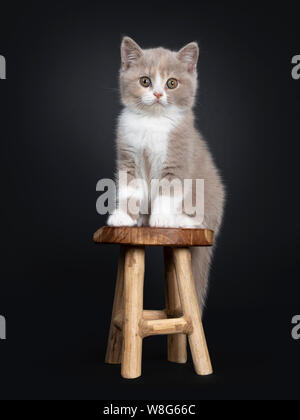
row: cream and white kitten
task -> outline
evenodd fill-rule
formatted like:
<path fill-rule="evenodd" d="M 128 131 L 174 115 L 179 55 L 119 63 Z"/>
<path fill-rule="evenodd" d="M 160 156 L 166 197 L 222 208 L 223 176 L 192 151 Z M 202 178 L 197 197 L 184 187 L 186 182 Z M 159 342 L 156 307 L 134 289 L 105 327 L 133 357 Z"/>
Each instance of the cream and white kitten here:
<path fill-rule="evenodd" d="M 193 109 L 197 87 L 197 64 L 199 52 L 197 43 L 193 42 L 176 52 L 161 48 L 142 50 L 131 38 L 125 37 L 121 45 L 122 66 L 120 72 L 120 85 L 122 101 L 124 108 L 119 118 L 117 133 L 117 172 L 126 172 L 129 187 L 123 189 L 119 179 L 119 206 L 109 218 L 107 224 L 113 226 L 149 225 L 153 227 L 181 227 L 186 228 L 207 227 L 218 233 L 222 220 L 225 194 L 221 178 L 206 144 L 195 127 Z M 158 190 L 156 195 L 151 197 L 150 214 L 146 215 L 138 209 L 147 206 L 149 199 L 145 186 L 149 188 L 152 179 L 171 181 L 204 179 L 204 214 L 186 214 L 182 205 L 183 199 L 189 195 L 194 199 L 195 192 L 193 188 L 180 194 L 175 193 L 167 195 Z M 209 268 L 212 254 L 212 248 L 192 248 L 192 263 L 201 310 L 204 306 L 207 289 Z M 134 199 L 138 211 L 132 212 L 127 204 Z M 141 179 L 145 183 L 135 182 Z M 176 212 L 169 210 L 176 207 Z"/>

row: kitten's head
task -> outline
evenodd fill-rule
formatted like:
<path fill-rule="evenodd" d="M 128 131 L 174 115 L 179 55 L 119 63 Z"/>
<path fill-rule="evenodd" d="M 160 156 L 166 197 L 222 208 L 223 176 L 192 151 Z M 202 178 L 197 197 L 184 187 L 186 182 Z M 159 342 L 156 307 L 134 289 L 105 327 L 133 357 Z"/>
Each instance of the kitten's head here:
<path fill-rule="evenodd" d="M 174 107 L 181 110 L 188 110 L 193 106 L 197 87 L 197 73 L 196 69 L 199 53 L 198 45 L 194 42 L 190 43 L 184 47 L 178 52 L 173 52 L 163 48 L 159 48 L 143 50 L 130 37 L 125 37 L 122 42 L 121 47 L 121 51 L 122 65 L 120 73 L 120 79 L 121 95 L 123 104 L 139 112 L 152 113 L 162 113 Z"/>

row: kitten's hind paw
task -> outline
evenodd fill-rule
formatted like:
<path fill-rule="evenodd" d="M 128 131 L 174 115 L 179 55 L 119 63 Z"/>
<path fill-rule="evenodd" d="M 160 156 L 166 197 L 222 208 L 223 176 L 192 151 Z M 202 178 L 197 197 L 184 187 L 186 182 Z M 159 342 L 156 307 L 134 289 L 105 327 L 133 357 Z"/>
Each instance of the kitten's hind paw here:
<path fill-rule="evenodd" d="M 128 214 L 121 210 L 115 210 L 112 215 L 110 215 L 107 221 L 107 225 L 109 226 L 118 227 L 126 226 L 127 227 L 131 227 L 137 225 L 137 221 L 133 219 Z"/>

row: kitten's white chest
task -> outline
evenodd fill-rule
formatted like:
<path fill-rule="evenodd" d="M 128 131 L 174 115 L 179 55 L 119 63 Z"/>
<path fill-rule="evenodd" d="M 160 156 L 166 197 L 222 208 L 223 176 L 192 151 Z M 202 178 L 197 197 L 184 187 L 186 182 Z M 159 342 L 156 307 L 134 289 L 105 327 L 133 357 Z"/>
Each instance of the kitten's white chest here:
<path fill-rule="evenodd" d="M 152 178 L 160 178 L 162 167 L 167 155 L 170 131 L 174 128 L 174 124 L 170 119 L 163 117 L 159 117 L 139 115 L 126 110 L 124 110 L 120 118 L 120 127 L 123 139 L 125 140 L 128 146 L 134 150 L 135 154 L 136 166 L 140 176 L 144 178 L 149 176 Z"/>
<path fill-rule="evenodd" d="M 155 178 L 160 178 L 162 168 L 167 156 L 170 133 L 176 124 L 173 119 L 160 116 L 151 116 L 139 115 L 130 111 L 125 108 L 120 117 L 120 128 L 123 140 L 125 140 L 128 146 L 133 149 L 135 154 L 136 166 L 140 176 L 144 178 L 148 177 Z"/>

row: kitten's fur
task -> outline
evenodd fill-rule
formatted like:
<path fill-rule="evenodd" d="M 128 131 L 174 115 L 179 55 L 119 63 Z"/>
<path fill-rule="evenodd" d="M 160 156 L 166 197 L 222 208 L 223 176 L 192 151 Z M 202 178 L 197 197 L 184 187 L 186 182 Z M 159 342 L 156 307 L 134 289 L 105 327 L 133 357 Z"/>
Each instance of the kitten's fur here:
<path fill-rule="evenodd" d="M 107 219 L 110 226 L 123 226 L 146 225 L 161 227 L 182 227 L 187 228 L 208 227 L 218 233 L 222 220 L 225 194 L 220 176 L 205 142 L 195 127 L 193 109 L 197 87 L 197 76 L 198 46 L 194 41 L 177 52 L 161 48 L 142 50 L 131 38 L 125 37 L 121 45 L 122 66 L 120 72 L 120 80 L 121 96 L 124 107 L 119 119 L 117 134 L 117 171 L 127 171 L 129 182 L 136 178 L 143 178 L 149 183 L 151 179 L 205 179 L 204 224 L 197 216 L 191 217 L 183 213 L 175 215 L 171 214 L 162 207 L 156 211 L 158 200 L 154 199 L 151 204 L 152 212 L 149 217 L 131 214 L 118 209 Z M 196 282 L 201 311 L 204 305 L 207 291 L 208 275 L 212 252 L 212 248 L 192 248 L 193 271 Z M 121 193 L 119 198 L 125 202 L 133 196 L 140 204 L 145 199 L 143 190 L 138 187 L 129 189 L 127 196 Z M 166 83 L 169 78 L 175 78 L 180 82 L 175 89 L 168 89 Z M 140 77 L 148 76 L 153 83 L 148 87 L 141 86 Z M 157 103 L 154 93 L 161 93 L 160 103 Z M 171 198 L 163 197 L 166 201 Z"/>

